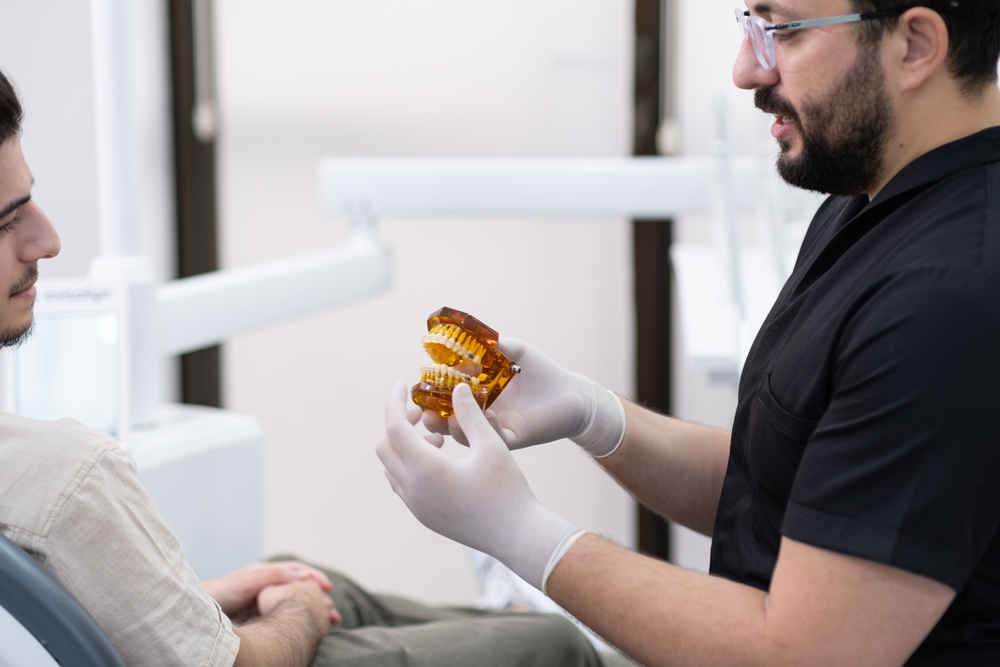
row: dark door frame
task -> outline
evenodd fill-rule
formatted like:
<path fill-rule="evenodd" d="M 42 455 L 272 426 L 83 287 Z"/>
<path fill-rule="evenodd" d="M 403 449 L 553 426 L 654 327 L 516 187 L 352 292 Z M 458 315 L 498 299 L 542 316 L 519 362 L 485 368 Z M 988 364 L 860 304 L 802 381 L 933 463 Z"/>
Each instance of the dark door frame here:
<path fill-rule="evenodd" d="M 673 220 L 633 220 L 635 305 L 636 309 L 636 400 L 649 408 L 667 414 L 672 410 L 672 282 L 670 251 L 673 235 Z M 672 124 L 674 119 L 674 57 L 675 0 L 635 0 L 635 50 L 633 154 L 637 156 L 655 156 L 660 154 L 658 136 L 665 122 Z M 640 505 L 638 509 L 638 547 L 641 552 L 666 560 L 670 558 L 670 528 L 666 520 Z"/>
<path fill-rule="evenodd" d="M 193 115 L 198 90 L 195 10 L 198 0 L 168 0 L 169 19 L 176 206 L 177 275 L 182 278 L 218 270 L 215 134 L 196 136 Z M 214 346 L 181 356 L 181 400 L 185 403 L 221 407 L 221 347 Z M 203 22 L 202 45 L 211 48 L 211 32 Z M 210 16 L 210 3 L 204 16 Z M 202 67 L 210 67 L 210 63 L 201 63 Z"/>

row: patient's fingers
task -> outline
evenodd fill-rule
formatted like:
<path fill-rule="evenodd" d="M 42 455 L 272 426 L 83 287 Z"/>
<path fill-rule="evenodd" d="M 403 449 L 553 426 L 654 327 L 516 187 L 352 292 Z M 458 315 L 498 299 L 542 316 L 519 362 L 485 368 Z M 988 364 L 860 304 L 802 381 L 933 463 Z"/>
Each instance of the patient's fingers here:
<path fill-rule="evenodd" d="M 327 592 L 331 591 L 333 589 L 333 585 L 325 573 L 315 568 L 306 565 L 306 567 L 313 579 L 319 583 L 322 589 Z"/>
<path fill-rule="evenodd" d="M 294 578 L 309 578 L 315 581 L 323 590 L 328 592 L 332 590 L 333 586 L 328 577 L 322 571 L 300 562 L 296 561 L 290 561 L 290 567 L 291 573 Z"/>

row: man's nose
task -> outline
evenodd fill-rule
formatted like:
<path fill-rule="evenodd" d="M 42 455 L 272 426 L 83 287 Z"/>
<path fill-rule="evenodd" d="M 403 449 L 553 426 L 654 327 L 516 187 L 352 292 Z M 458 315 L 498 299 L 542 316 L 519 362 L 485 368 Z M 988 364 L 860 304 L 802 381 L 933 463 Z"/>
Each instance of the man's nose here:
<path fill-rule="evenodd" d="M 739 89 L 750 90 L 773 86 L 779 82 L 779 77 L 776 69 L 769 71 L 762 67 L 754 51 L 750 38 L 745 36 L 741 48 L 734 65 L 733 74 L 733 82 Z"/>
<path fill-rule="evenodd" d="M 36 203 L 32 201 L 25 205 L 26 209 L 22 213 L 25 217 L 24 221 L 15 231 L 19 233 L 19 259 L 26 264 L 42 259 L 55 257 L 61 251 L 61 243 L 57 232 L 46 214 Z"/>

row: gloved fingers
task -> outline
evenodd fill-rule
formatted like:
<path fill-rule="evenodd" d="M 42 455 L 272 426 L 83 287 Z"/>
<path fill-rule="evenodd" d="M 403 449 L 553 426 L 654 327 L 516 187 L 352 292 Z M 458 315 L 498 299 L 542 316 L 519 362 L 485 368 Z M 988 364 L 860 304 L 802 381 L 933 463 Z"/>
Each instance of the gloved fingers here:
<path fill-rule="evenodd" d="M 428 410 L 423 412 L 421 420 L 427 430 L 433 433 L 438 433 L 444 435 L 450 435 L 448 420 L 436 412 Z"/>
<path fill-rule="evenodd" d="M 421 421 L 423 410 L 417 405 L 411 401 L 408 401 L 406 406 L 407 418 L 410 424 L 415 425 Z"/>
<path fill-rule="evenodd" d="M 399 484 L 389 471 L 386 469 L 384 473 L 392 489 L 397 495 L 401 497 L 401 488 Z"/>
<path fill-rule="evenodd" d="M 469 446 L 469 442 L 455 416 L 453 416 L 448 418 L 447 422 L 449 435 L 457 442 L 462 445 L 467 447 Z M 453 391 L 453 406 L 454 404 L 454 389 Z"/>
<path fill-rule="evenodd" d="M 518 439 L 516 434 L 512 431 L 504 427 L 495 411 L 491 410 L 487 410 L 484 414 L 490 424 L 502 439 L 509 449 L 513 450 L 518 448 Z"/>
<path fill-rule="evenodd" d="M 415 426 L 422 422 L 424 411 L 410 400 L 406 405 L 407 413 L 407 418 L 411 425 Z M 423 435 L 425 441 L 440 449 L 443 445 L 444 441 L 444 436 L 436 431 L 432 431 L 429 435 Z M 440 419 L 440 416 L 432 412 L 427 412 L 436 416 Z"/>
<path fill-rule="evenodd" d="M 381 462 L 385 469 L 386 475 L 390 477 L 390 483 L 397 481 L 394 475 L 402 475 L 405 470 L 405 465 L 399 453 L 394 446 L 385 429 L 384 428 L 376 442 L 376 454 Z M 397 485 L 392 488 L 398 493 Z"/>
<path fill-rule="evenodd" d="M 426 442 L 413 425 L 409 421 L 406 403 L 408 399 L 408 393 L 405 385 L 397 380 L 385 404 L 385 431 L 389 444 L 398 454 L 404 464 L 410 462 L 411 458 L 418 456 Z"/>
<path fill-rule="evenodd" d="M 501 338 L 498 342 L 498 349 L 514 363 L 519 363 L 527 353 L 531 349 L 529 345 L 520 340 L 512 338 Z"/>
<path fill-rule="evenodd" d="M 456 422 L 461 427 L 461 431 L 466 435 L 471 447 L 487 445 L 502 446 L 506 451 L 506 445 L 500 436 L 484 414 L 475 400 L 468 385 L 460 384 L 452 391 L 452 401 L 455 411 Z"/>
<path fill-rule="evenodd" d="M 424 436 L 424 440 L 431 444 L 439 449 L 443 446 L 445 440 L 443 435 L 437 433 L 433 433 Z"/>

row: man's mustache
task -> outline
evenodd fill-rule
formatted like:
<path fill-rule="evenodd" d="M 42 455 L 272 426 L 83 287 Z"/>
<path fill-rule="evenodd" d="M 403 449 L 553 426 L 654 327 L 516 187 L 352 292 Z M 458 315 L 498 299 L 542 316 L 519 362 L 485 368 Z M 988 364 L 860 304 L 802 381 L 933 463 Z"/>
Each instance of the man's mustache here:
<path fill-rule="evenodd" d="M 10 297 L 26 289 L 36 281 L 39 275 L 37 265 L 33 265 L 29 266 L 22 278 L 11 288 Z"/>
<path fill-rule="evenodd" d="M 769 114 L 779 115 L 794 121 L 798 121 L 798 115 L 790 103 L 786 100 L 780 97 L 776 91 L 775 87 L 757 88 L 754 95 L 754 101 L 755 107 Z"/>

